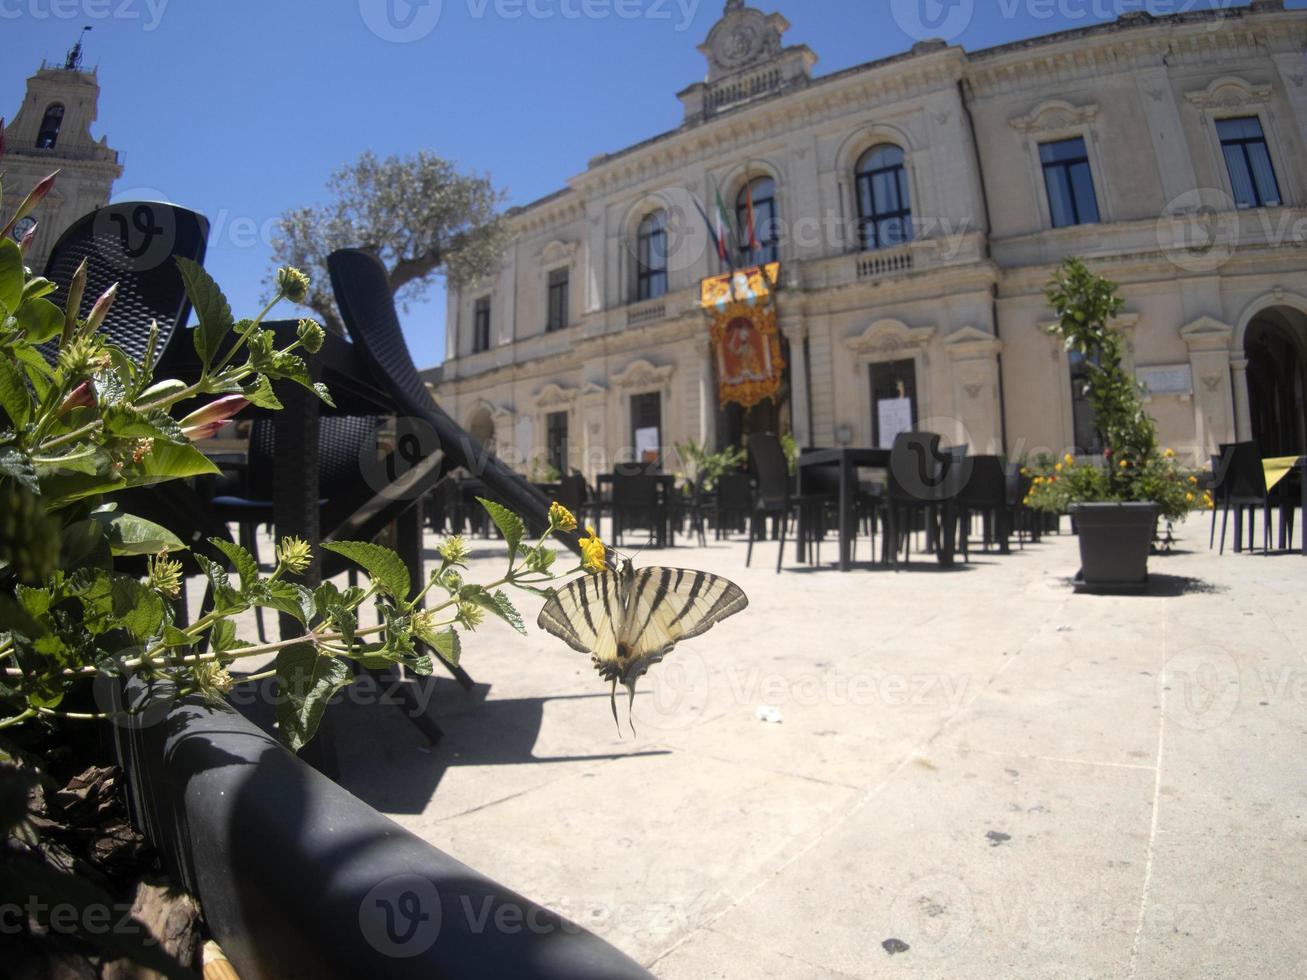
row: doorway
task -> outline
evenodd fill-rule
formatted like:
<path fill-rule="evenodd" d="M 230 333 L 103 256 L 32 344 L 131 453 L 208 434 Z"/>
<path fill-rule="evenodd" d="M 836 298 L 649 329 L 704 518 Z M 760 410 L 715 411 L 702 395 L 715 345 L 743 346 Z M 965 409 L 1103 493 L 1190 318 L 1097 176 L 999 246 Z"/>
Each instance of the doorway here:
<path fill-rule="evenodd" d="M 1249 324 L 1245 339 L 1245 350 L 1248 362 L 1247 374 L 1251 431 L 1263 455 L 1269 457 L 1307 454 L 1307 315 L 1295 309 L 1284 307 L 1273 307 L 1262 312 Z"/>

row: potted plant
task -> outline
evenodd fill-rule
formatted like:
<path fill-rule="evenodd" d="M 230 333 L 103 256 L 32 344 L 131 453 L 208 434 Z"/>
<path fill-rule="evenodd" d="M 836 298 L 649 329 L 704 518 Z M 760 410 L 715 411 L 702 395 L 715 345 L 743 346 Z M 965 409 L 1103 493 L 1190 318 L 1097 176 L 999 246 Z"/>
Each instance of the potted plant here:
<path fill-rule="evenodd" d="M 1148 562 L 1160 519 L 1175 523 L 1195 509 L 1212 506 L 1211 497 L 1199 489 L 1197 476 L 1182 469 L 1174 451 L 1159 449 L 1156 425 L 1144 408 L 1141 386 L 1124 368 L 1124 337 L 1113 323 L 1123 304 L 1115 283 L 1090 271 L 1081 260 L 1072 258 L 1061 266 L 1046 292 L 1058 320 L 1051 330 L 1065 342 L 1067 350 L 1082 357 L 1086 368 L 1085 395 L 1094 412 L 1103 443 L 1102 457 L 1079 457 L 1069 453 L 1056 463 L 1045 460 L 1032 469 L 1033 484 L 1025 503 L 1032 508 L 1055 513 L 1071 513 L 1078 530 L 1082 566 L 1076 582 L 1082 589 L 1141 590 L 1148 584 Z"/>

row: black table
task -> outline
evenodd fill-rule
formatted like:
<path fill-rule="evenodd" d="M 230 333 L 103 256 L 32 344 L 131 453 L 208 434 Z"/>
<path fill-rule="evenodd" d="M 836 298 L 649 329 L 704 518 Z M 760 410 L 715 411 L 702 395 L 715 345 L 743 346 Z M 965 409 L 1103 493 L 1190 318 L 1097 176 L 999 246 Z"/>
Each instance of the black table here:
<path fill-rule="evenodd" d="M 802 453 L 797 461 L 797 492 L 801 498 L 805 493 L 805 472 L 810 481 L 814 469 L 837 467 L 839 471 L 839 497 L 840 572 L 851 571 L 854 536 L 856 530 L 855 497 L 858 489 L 857 472 L 859 468 L 889 469 L 892 450 L 845 447 L 836 449 L 823 449 Z M 956 529 L 956 509 L 954 500 L 949 496 L 938 501 L 939 518 L 937 559 L 942 566 L 951 566 L 954 561 Z M 804 547 L 805 536 L 802 531 L 797 535 L 796 552 L 799 561 L 805 560 Z"/>

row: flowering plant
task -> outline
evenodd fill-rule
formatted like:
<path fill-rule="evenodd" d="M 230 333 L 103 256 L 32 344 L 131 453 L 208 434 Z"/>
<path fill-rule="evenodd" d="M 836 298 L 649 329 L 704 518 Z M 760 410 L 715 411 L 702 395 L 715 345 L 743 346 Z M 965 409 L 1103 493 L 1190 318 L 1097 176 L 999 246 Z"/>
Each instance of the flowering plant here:
<path fill-rule="evenodd" d="M 556 506 L 540 541 L 526 542 L 523 520 L 497 503 L 481 501 L 509 545 L 508 571 L 487 586 L 464 581 L 468 550 L 457 536 L 440 545 L 441 563 L 425 582 L 413 583 L 408 567 L 393 551 L 369 542 L 334 542 L 323 546 L 364 569 L 371 581 L 343 591 L 330 581 L 311 589 L 296 580 L 314 561 L 308 544 L 289 537 L 280 540 L 271 572 L 231 540 L 212 539 L 192 556 L 208 583 L 213 606 L 188 625 L 174 608 L 183 593 L 182 564 L 171 556 L 188 548 L 172 530 L 124 512 L 113 498 L 119 491 L 218 472 L 194 444 L 249 405 L 278 410 L 272 380 L 297 381 L 330 402 L 328 391 L 312 381 L 299 351 L 317 352 L 325 339 L 320 325 L 301 320 L 296 339 L 283 349 L 261 323 L 278 301 L 301 299 L 310 285 L 305 275 L 288 267 L 277 274 L 273 298 L 255 319 L 236 321 L 219 287 L 197 263 L 176 260 L 199 322 L 191 332 L 201 369 L 196 380 L 156 380 L 151 372 L 159 333 L 154 329 L 142 364 L 135 363 L 101 330 L 117 292 L 111 287 L 83 320 L 78 313 L 88 272 L 84 262 L 71 281 L 65 311 L 49 301 L 57 286 L 25 269 L 25 248 L 6 237 L 0 243 L 0 728 L 110 718 L 125 712 L 86 697 L 93 681 L 138 676 L 160 694 L 221 697 L 233 683 L 227 669 L 239 659 L 276 654 L 272 669 L 245 679 L 278 678 L 278 729 L 283 742 L 296 751 L 312 738 L 329 699 L 352 681 L 351 660 L 372 668 L 399 662 L 418 674 L 430 674 L 434 663 L 423 647 L 453 665 L 460 657 L 459 631 L 475 630 L 488 612 L 525 634 L 523 621 L 502 587 L 538 592 L 555 577 L 551 534 L 576 529 L 575 517 Z M 273 609 L 299 620 L 304 635 L 274 643 L 254 644 L 238 638 L 236 617 L 255 606 Z M 604 560 L 603 547 L 592 533 L 583 567 L 596 572 Z M 377 602 L 380 624 L 361 628 L 359 609 Z M 123 560 L 133 557 L 144 564 L 144 575 L 125 571 Z M 37 345 L 56 343 L 58 356 L 50 363 Z M 34 193 L 37 204 L 52 182 L 47 179 Z M 427 609 L 426 597 L 434 591 L 441 599 Z M 19 215 L 35 208 L 30 195 Z"/>
<path fill-rule="evenodd" d="M 1067 350 L 1082 356 L 1086 370 L 1085 392 L 1104 442 L 1102 460 L 1068 455 L 1058 461 L 1042 457 L 1025 471 L 1034 481 L 1025 503 L 1035 509 L 1063 514 L 1071 504 L 1095 502 L 1155 502 L 1168 523 L 1180 520 L 1194 510 L 1212 507 L 1211 497 L 1200 488 L 1198 476 L 1182 468 L 1174 450 L 1159 450 L 1156 423 L 1145 411 L 1140 384 L 1123 368 L 1124 338 L 1112 321 L 1123 305 L 1114 282 L 1090 272 L 1078 258 L 1065 261 L 1046 292 L 1058 319 L 1051 331 L 1064 340 Z"/>

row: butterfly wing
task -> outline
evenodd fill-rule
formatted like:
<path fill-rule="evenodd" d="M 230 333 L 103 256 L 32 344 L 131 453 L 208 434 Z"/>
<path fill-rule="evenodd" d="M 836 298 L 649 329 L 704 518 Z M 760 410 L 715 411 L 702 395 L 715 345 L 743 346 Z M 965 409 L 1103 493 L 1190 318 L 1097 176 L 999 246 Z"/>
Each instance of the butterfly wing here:
<path fill-rule="evenodd" d="M 739 587 L 725 578 L 701 571 L 655 567 L 648 567 L 636 573 L 627 617 L 623 623 L 617 647 L 633 662 L 645 659 L 659 659 L 679 642 L 701 635 L 717 623 L 748 607 L 748 598 Z"/>
<path fill-rule="evenodd" d="M 557 592 L 545 605 L 538 618 L 538 626 L 557 637 L 579 652 L 591 654 L 597 663 L 611 663 L 617 658 L 617 635 L 624 607 L 619 573 L 606 571 L 599 574 L 583 576 Z"/>

